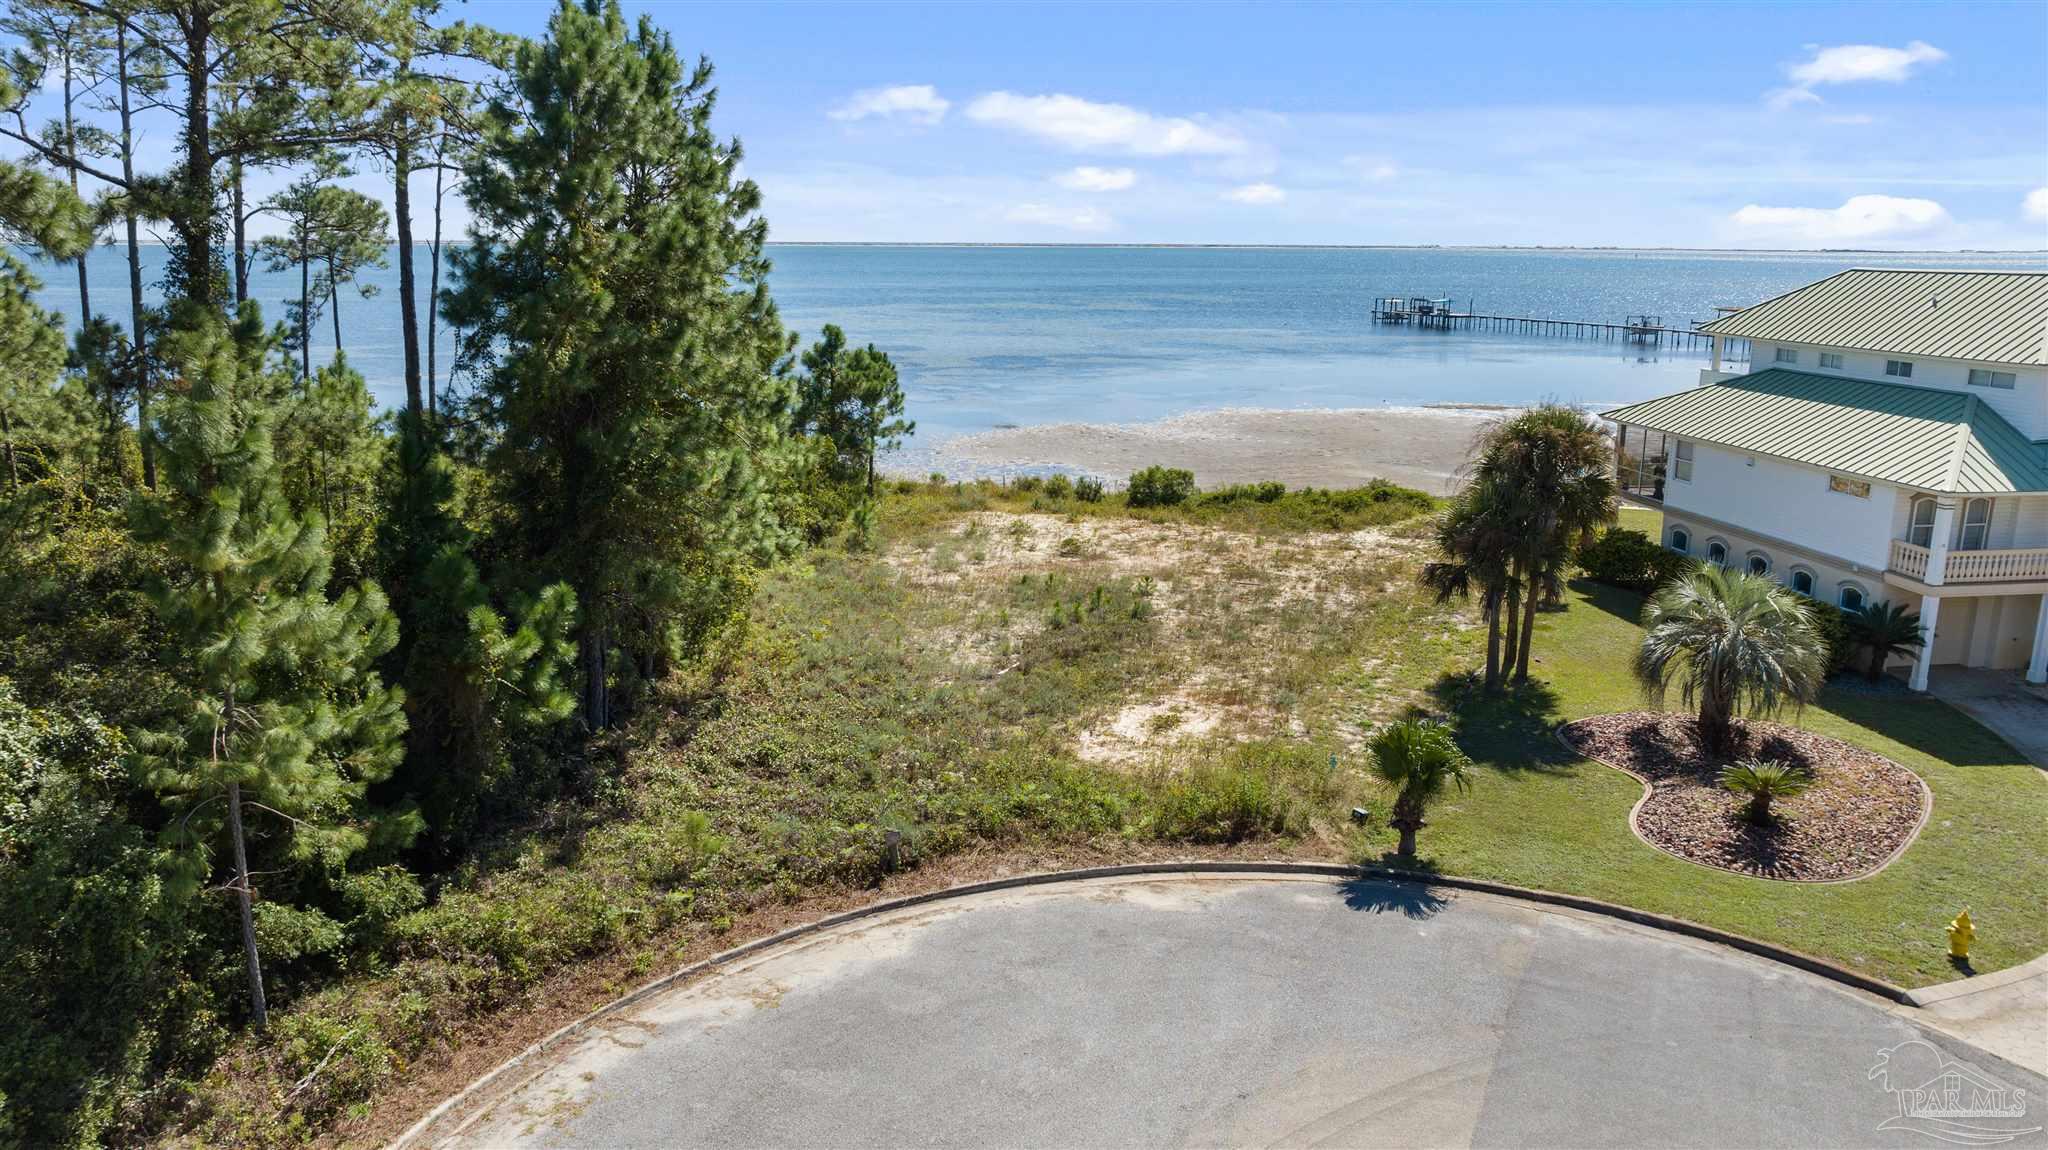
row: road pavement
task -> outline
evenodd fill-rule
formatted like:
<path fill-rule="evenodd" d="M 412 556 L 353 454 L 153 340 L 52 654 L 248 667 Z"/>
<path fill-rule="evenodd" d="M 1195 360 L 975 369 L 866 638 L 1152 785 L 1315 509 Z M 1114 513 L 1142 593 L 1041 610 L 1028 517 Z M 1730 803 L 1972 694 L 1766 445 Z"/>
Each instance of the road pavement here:
<path fill-rule="evenodd" d="M 422 1144 L 468 1147 L 1041 1147 L 1198 1145 L 1619 1147 L 1936 1146 L 2014 1135 L 2004 1146 L 2047 1146 L 2048 1080 L 1908 1021 L 1906 1009 L 1763 959 L 1590 914 L 1408 884 L 1274 876 L 1147 876 L 1011 890 L 907 909 L 816 934 L 621 1011 L 429 1130 Z M 1910 1090 L 1960 1082 L 1960 1102 Z"/>

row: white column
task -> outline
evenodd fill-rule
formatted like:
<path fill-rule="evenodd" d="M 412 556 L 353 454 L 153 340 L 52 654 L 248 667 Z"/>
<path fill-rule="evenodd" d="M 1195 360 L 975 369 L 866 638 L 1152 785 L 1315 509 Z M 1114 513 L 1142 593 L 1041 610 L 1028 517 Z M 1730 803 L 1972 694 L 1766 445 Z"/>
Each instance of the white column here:
<path fill-rule="evenodd" d="M 1932 525 L 1926 576 L 1924 582 L 1930 586 L 1941 586 L 1944 581 L 1946 560 L 1954 527 L 1955 504 L 1952 500 L 1940 499 L 1936 501 L 1936 507 Z"/>
<path fill-rule="evenodd" d="M 2036 684 L 2048 683 L 2048 593 L 2044 593 L 2041 598 L 2039 612 L 2034 630 L 2031 658 L 2026 671 L 2026 681 Z"/>
<path fill-rule="evenodd" d="M 1929 673 L 1934 655 L 1936 627 L 1941 599 L 1937 596 L 1924 596 L 1920 605 L 1919 614 L 1924 642 L 1918 651 L 1909 682 L 1910 689 L 1922 692 L 1927 690 Z"/>
<path fill-rule="evenodd" d="M 1715 333 L 1711 338 L 1711 371 L 1717 374 L 1722 371 L 1723 348 L 1723 336 Z"/>

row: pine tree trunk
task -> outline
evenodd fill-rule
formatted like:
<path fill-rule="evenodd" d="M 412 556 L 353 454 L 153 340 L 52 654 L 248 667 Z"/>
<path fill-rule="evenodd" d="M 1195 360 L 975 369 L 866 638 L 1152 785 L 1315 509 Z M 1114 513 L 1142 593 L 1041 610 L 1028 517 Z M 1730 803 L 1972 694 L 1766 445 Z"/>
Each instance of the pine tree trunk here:
<path fill-rule="evenodd" d="M 302 276 L 300 326 L 299 341 L 301 345 L 302 379 L 309 389 L 311 376 L 310 365 L 310 236 L 306 234 L 307 228 L 302 223 L 300 242 L 300 260 Z"/>
<path fill-rule="evenodd" d="M 246 217 L 244 207 L 243 162 L 238 154 L 231 162 L 231 207 L 233 215 L 233 262 L 235 302 L 238 306 L 247 301 L 249 268 L 246 250 Z"/>
<path fill-rule="evenodd" d="M 131 191 L 125 199 L 124 217 L 128 258 L 130 296 L 133 330 L 132 339 L 136 376 L 131 382 L 136 394 L 138 434 L 145 488 L 155 488 L 155 462 L 153 442 L 148 423 L 148 376 L 144 329 L 144 309 L 139 248 L 138 220 L 134 210 Z M 134 183 L 132 131 L 124 22 L 116 19 L 115 26 L 120 109 L 122 176 L 131 190 Z"/>
<path fill-rule="evenodd" d="M 331 255 L 328 260 L 329 285 L 329 305 L 333 327 L 335 349 L 338 354 L 342 349 L 342 338 L 338 304 L 338 284 L 335 279 L 335 268 Z"/>
<path fill-rule="evenodd" d="M 63 67 L 63 112 L 66 155 L 76 157 L 77 145 L 74 115 L 73 81 L 70 54 L 66 51 Z M 80 316 L 81 328 L 89 324 L 92 318 L 87 270 L 87 253 L 91 250 L 88 244 L 86 251 L 80 253 L 76 260 L 81 307 Z M 69 183 L 74 196 L 78 193 L 79 175 L 77 167 L 73 164 L 69 169 Z"/>
<path fill-rule="evenodd" d="M 184 17 L 184 160 L 180 201 L 173 211 L 172 228 L 178 239 L 184 297 L 211 307 L 220 297 L 213 233 L 215 199 L 212 179 L 214 160 L 210 138 L 210 105 L 212 8 L 197 5 Z"/>
<path fill-rule="evenodd" d="M 409 178 L 412 172 L 412 151 L 408 125 L 401 114 L 394 152 L 395 177 L 393 214 L 397 233 L 399 272 L 399 287 L 407 410 L 417 416 L 422 410 L 421 373 L 414 273 L 413 241 L 409 194 Z"/>
<path fill-rule="evenodd" d="M 1521 635 L 1517 650 L 1514 681 L 1517 685 L 1526 682 L 1529 676 L 1529 667 L 1535 619 L 1541 593 L 1538 576 L 1532 571 L 1522 606 Z"/>
<path fill-rule="evenodd" d="M 4 454 L 4 459 L 7 470 L 10 491 L 18 489 L 19 485 L 18 465 L 14 442 L 12 436 L 11 420 L 8 413 L 4 407 L 0 407 L 0 454 Z"/>
<path fill-rule="evenodd" d="M 443 193 L 448 132 L 444 128 L 436 155 L 436 174 L 433 213 L 432 240 L 430 250 L 430 280 L 426 356 L 426 411 L 431 416 L 437 412 L 437 316 L 438 286 L 442 249 Z"/>
<path fill-rule="evenodd" d="M 601 627 L 593 624 L 585 627 L 581 638 L 582 656 L 586 678 L 584 704 L 584 717 L 586 728 L 593 732 L 605 729 L 609 724 L 609 704 L 605 672 L 606 652 L 605 634 Z"/>
<path fill-rule="evenodd" d="M 253 903 L 243 826 L 239 783 L 228 783 L 227 804 L 246 968 L 250 984 L 252 1021 L 259 1030 L 267 1026 L 267 1008 L 253 916 Z"/>

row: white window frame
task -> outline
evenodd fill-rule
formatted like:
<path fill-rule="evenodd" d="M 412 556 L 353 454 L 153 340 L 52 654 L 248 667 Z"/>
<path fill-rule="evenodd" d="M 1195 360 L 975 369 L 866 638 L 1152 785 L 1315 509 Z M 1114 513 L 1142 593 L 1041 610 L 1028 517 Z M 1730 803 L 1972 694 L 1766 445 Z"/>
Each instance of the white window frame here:
<path fill-rule="evenodd" d="M 1954 549 L 1961 551 L 1987 550 L 1993 511 L 1993 500 L 1988 498 L 1973 498 L 1966 501 L 1958 521 Z M 1976 534 L 1973 542 L 1972 535 L 1973 530 Z"/>
<path fill-rule="evenodd" d="M 1747 573 L 1759 576 L 1769 576 L 1773 569 L 1773 562 L 1768 554 L 1760 551 L 1752 550 L 1746 554 L 1743 570 Z M 1754 570 L 1754 565 L 1761 562 L 1762 570 Z"/>
<path fill-rule="evenodd" d="M 1868 602 L 1867 592 L 1858 584 L 1848 582 L 1844 582 L 1838 586 L 1836 601 L 1836 607 L 1845 611 L 1860 611 Z M 1857 604 L 1853 608 L 1844 601 L 1852 593 L 1857 597 Z"/>
<path fill-rule="evenodd" d="M 1888 359 L 1886 363 L 1885 374 L 1891 377 L 1904 379 L 1913 377 L 1914 361 Z"/>
<path fill-rule="evenodd" d="M 2004 390 L 2012 390 L 2016 388 L 2016 373 L 1972 368 L 1968 370 L 1967 383 L 1972 386 Z"/>
<path fill-rule="evenodd" d="M 1800 361 L 1797 349 L 1782 347 L 1775 348 L 1773 362 L 1780 364 L 1796 364 Z"/>
<path fill-rule="evenodd" d="M 1691 531 L 1683 527 L 1672 527 L 1669 533 L 1667 546 L 1672 550 L 1681 554 L 1690 555 Z"/>
<path fill-rule="evenodd" d="M 1679 439 L 1673 441 L 1675 445 L 1673 449 L 1674 459 L 1672 470 L 1672 477 L 1681 482 L 1692 483 L 1695 458 L 1693 441 Z"/>
<path fill-rule="evenodd" d="M 1819 368 L 1830 370 L 1843 370 L 1843 358 L 1841 354 L 1823 352 L 1818 354 Z"/>
<path fill-rule="evenodd" d="M 1729 548 L 1725 541 L 1715 538 L 1710 538 L 1707 542 L 1705 553 L 1706 561 L 1726 569 L 1729 552 Z M 1716 559 L 1714 552 L 1718 548 L 1721 555 Z"/>
<path fill-rule="evenodd" d="M 1817 587 L 1817 576 L 1812 570 L 1802 567 L 1793 567 L 1789 573 L 1786 585 L 1795 593 L 1811 599 Z M 1807 580 L 1807 586 L 1802 590 L 1798 585 L 1798 581 L 1802 576 Z"/>
<path fill-rule="evenodd" d="M 1931 541 L 1936 504 L 1935 498 L 1929 496 L 1921 496 L 1913 499 L 1909 507 L 1909 514 L 1906 541 L 1919 547 L 1931 547 Z M 1921 510 L 1924 505 L 1927 513 L 1923 523 Z"/>

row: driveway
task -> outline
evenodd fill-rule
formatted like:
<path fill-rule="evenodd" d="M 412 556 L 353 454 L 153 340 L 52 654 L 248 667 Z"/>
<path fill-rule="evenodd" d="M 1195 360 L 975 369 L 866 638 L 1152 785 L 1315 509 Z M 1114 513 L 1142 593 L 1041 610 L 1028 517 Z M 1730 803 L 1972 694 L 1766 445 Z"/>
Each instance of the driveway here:
<path fill-rule="evenodd" d="M 2044 1079 L 1905 1020 L 1900 1009 L 1778 964 L 1608 919 L 1478 894 L 1439 895 L 1413 885 L 1270 876 L 1141 877 L 1028 888 L 915 907 L 818 933 L 618 1013 L 512 1079 L 508 1092 L 446 1118 L 422 1142 L 466 1147 L 1351 1145 L 1524 1146 L 1941 1146 L 1926 1125 L 1957 1122 L 2019 1136 L 2007 1145 L 2041 1147 Z M 2024 1089 L 2030 1116 L 1901 1118 L 1900 1091 L 1943 1079 Z"/>
<path fill-rule="evenodd" d="M 2034 764 L 2048 770 L 2048 687 L 2026 683 L 2021 673 L 1947 666 L 1933 669 L 1929 679 L 1929 692 L 1974 718 L 2013 745 Z"/>

